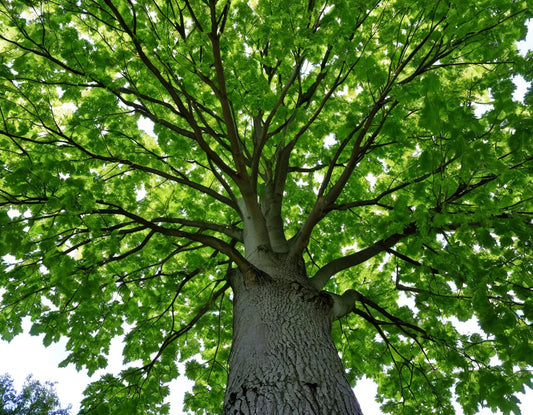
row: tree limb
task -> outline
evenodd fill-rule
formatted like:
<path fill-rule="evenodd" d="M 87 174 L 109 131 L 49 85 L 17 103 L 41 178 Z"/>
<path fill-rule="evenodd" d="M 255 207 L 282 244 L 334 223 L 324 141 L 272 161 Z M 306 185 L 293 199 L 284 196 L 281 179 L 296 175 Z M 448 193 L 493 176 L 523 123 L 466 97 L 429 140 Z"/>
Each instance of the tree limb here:
<path fill-rule="evenodd" d="M 214 249 L 219 251 L 227 256 L 235 262 L 242 273 L 249 272 L 253 267 L 242 255 L 238 250 L 226 242 L 218 238 L 200 233 L 194 233 L 183 231 L 178 229 L 162 227 L 154 220 L 148 220 L 140 216 L 128 211 L 117 205 L 106 202 L 98 199 L 97 203 L 110 207 L 105 209 L 99 209 L 97 213 L 113 214 L 125 216 L 163 235 L 180 237 L 199 242 Z"/>
<path fill-rule="evenodd" d="M 403 232 L 394 234 L 384 239 L 379 240 L 372 245 L 357 252 L 346 256 L 334 259 L 318 270 L 310 280 L 311 284 L 318 290 L 322 290 L 332 276 L 339 272 L 360 264 L 380 253 L 392 247 L 403 238 L 416 232 L 416 226 L 414 222 L 412 222 L 405 227 Z"/>

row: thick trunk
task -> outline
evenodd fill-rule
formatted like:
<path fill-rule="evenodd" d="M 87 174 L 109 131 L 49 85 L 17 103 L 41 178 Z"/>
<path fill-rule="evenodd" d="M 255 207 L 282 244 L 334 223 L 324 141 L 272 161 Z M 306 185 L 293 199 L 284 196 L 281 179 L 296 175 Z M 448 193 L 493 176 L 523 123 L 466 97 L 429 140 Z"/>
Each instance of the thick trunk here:
<path fill-rule="evenodd" d="M 234 292 L 234 324 L 233 343 L 230 358 L 230 369 L 224 405 L 225 415 L 248 414 L 263 414 L 267 415 L 290 414 L 359 415 L 361 411 L 344 373 L 344 369 L 331 338 L 332 299 L 327 295 L 312 288 L 298 266 L 288 266 L 289 261 L 280 261 L 277 265 L 262 268 L 266 271 L 234 276 L 232 283 Z"/>

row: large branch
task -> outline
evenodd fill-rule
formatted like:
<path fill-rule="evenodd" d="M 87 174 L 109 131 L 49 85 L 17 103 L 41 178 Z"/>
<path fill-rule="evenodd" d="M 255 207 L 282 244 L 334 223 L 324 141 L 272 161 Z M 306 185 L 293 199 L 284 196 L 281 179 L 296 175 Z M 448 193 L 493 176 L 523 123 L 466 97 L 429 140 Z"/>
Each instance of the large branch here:
<path fill-rule="evenodd" d="M 212 236 L 200 233 L 187 232 L 179 229 L 163 227 L 155 219 L 149 220 L 138 215 L 128 211 L 117 205 L 106 202 L 101 199 L 96 202 L 108 208 L 99 209 L 97 213 L 121 215 L 133 220 L 140 224 L 145 226 L 150 229 L 163 235 L 179 237 L 187 240 L 199 242 L 216 250 L 226 255 L 238 266 L 240 271 L 244 274 L 253 269 L 252 265 L 244 258 L 240 252 L 227 242 Z"/>
<path fill-rule="evenodd" d="M 389 249 L 397 243 L 403 238 L 416 232 L 416 226 L 414 222 L 412 222 L 405 227 L 403 233 L 396 233 L 384 239 L 379 240 L 372 245 L 355 253 L 342 257 L 333 260 L 318 270 L 316 274 L 310 280 L 312 285 L 316 288 L 320 290 L 325 286 L 332 276 L 339 272 L 360 264 L 375 256 L 380 253 Z"/>
<path fill-rule="evenodd" d="M 273 251 L 279 253 L 287 253 L 289 249 L 286 237 L 285 238 L 283 219 L 281 214 L 283 195 L 283 185 L 279 186 L 272 180 L 268 180 L 266 184 L 262 203 L 262 207 L 265 219 L 271 245 Z"/>
<path fill-rule="evenodd" d="M 301 68 L 302 62 L 301 60 L 296 59 L 293 71 L 289 79 L 283 88 L 274 106 L 270 112 L 267 118 L 263 123 L 261 115 L 254 116 L 254 144 L 252 161 L 251 174 L 252 183 L 256 186 L 258 178 L 259 167 L 263 149 L 269 137 L 269 128 L 277 111 L 282 104 L 290 88 L 293 84 Z"/>
<path fill-rule="evenodd" d="M 178 218 L 159 217 L 151 220 L 157 223 L 174 223 L 185 226 L 189 227 L 193 227 L 202 230 L 206 229 L 224 234 L 238 241 L 243 242 L 242 230 L 235 228 L 236 227 L 221 225 L 216 223 Z"/>
<path fill-rule="evenodd" d="M 327 174 L 320 188 L 314 205 L 299 232 L 291 247 L 291 252 L 297 255 L 304 251 L 314 228 L 325 215 L 342 192 L 357 165 L 365 155 L 369 147 L 375 140 L 386 120 L 388 115 L 396 105 L 396 102 L 387 110 L 376 130 L 363 142 L 369 131 L 378 112 L 385 106 L 388 101 L 386 97 L 388 90 L 384 90 L 378 101 L 374 105 L 371 111 L 359 133 L 352 147 L 350 157 L 343 170 L 339 178 L 333 185 L 328 193 L 324 194 L 326 187 L 326 182 L 331 176 Z"/>
<path fill-rule="evenodd" d="M 412 222 L 405 227 L 403 232 L 394 234 L 377 242 L 371 246 L 350 255 L 338 258 L 333 260 L 324 266 L 312 277 L 311 282 L 317 289 L 322 289 L 332 276 L 341 271 L 357 265 L 367 260 L 384 251 L 389 252 L 392 247 L 403 238 L 416 232 L 416 222 Z M 499 175 L 492 174 L 481 178 L 477 182 L 468 184 L 460 184 L 452 195 L 441 201 L 433 208 L 433 212 L 439 212 L 443 209 L 444 205 L 451 205 L 483 186 L 497 179 Z M 509 169 L 513 169 L 533 159 L 530 157 L 524 161 L 516 165 L 510 166 Z M 403 184 L 396 187 L 399 189 L 405 187 Z M 451 223 L 448 227 L 455 227 Z"/>
<path fill-rule="evenodd" d="M 222 31 L 219 27 L 220 20 L 216 15 L 216 1 L 210 1 L 211 23 L 211 31 L 208 35 L 211 42 L 218 88 L 214 89 L 218 96 L 221 105 L 223 117 L 227 130 L 228 138 L 231 145 L 233 160 L 238 176 L 240 186 L 249 187 L 247 168 L 241 142 L 238 136 L 237 126 L 232 111 L 231 106 L 227 92 L 225 76 L 220 47 L 220 36 Z M 224 9 L 224 14 L 227 15 L 229 2 Z"/>
<path fill-rule="evenodd" d="M 283 100 L 296 79 L 300 80 L 300 68 L 304 61 L 298 50 L 294 52 L 296 57 L 294 69 L 289 79 L 282 89 L 273 109 L 263 125 L 260 116 L 254 118 L 254 127 L 256 131 L 254 154 L 254 162 L 259 163 L 262 147 L 269 138 L 287 129 L 294 119 L 297 111 L 303 108 L 307 109 L 314 98 L 319 102 L 310 113 L 307 122 L 299 128 L 290 141 L 284 146 L 279 146 L 274 157 L 275 163 L 273 177 L 269 178 L 267 199 L 270 204 L 266 209 L 269 215 L 266 219 L 270 231 L 275 233 L 274 239 L 278 242 L 277 246 L 284 251 L 290 250 L 294 254 L 299 254 L 303 248 L 299 251 L 300 245 L 293 246 L 289 248 L 282 230 L 281 212 L 282 198 L 285 185 L 290 169 L 289 164 L 290 157 L 299 140 L 309 129 L 318 118 L 333 95 L 345 82 L 360 61 L 364 52 L 377 32 L 377 28 L 369 37 L 355 59 L 350 63 L 351 54 L 347 54 L 339 66 L 338 71 L 331 81 L 331 83 L 325 90 L 321 98 L 318 93 L 319 86 L 324 83 L 330 69 L 330 60 L 334 55 L 332 51 L 334 47 L 329 44 L 323 55 L 320 64 L 320 69 L 313 83 L 304 91 L 300 88 L 297 100 L 290 116 L 280 125 L 272 131 L 268 131 L 278 107 L 283 104 Z M 357 31 L 368 17 L 373 9 L 377 7 L 377 3 L 357 18 L 351 31 L 350 41 L 354 40 Z M 321 12 L 321 14 L 325 11 L 325 5 Z M 299 240 L 297 235 L 293 240 Z M 299 236 L 303 235 L 300 231 Z"/>
<path fill-rule="evenodd" d="M 263 215 L 258 200 L 257 187 L 249 175 L 243 145 L 239 137 L 238 130 L 229 98 L 227 92 L 225 74 L 220 46 L 220 38 L 223 32 L 229 11 L 229 2 L 223 9 L 221 16 L 217 16 L 216 7 L 216 1 L 209 1 L 211 29 L 207 34 L 210 40 L 213 55 L 217 86 L 211 85 L 221 106 L 222 114 L 227 131 L 227 136 L 230 143 L 232 157 L 236 172 L 231 174 L 221 169 L 232 178 L 237 185 L 242 195 L 242 203 L 237 204 L 244 224 L 244 231 L 245 247 L 251 252 L 255 251 L 261 246 L 270 247 L 270 240 Z"/>

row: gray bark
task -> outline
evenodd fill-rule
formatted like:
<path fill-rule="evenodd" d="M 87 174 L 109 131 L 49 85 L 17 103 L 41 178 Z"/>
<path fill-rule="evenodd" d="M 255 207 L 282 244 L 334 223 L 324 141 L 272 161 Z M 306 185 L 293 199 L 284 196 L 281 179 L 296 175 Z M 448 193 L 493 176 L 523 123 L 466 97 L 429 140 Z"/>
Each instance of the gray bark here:
<path fill-rule="evenodd" d="M 224 406 L 224 415 L 246 414 L 253 415 L 299 414 L 314 415 L 361 415 L 360 408 L 345 375 L 343 367 L 331 337 L 331 323 L 333 315 L 333 299 L 326 293 L 318 291 L 309 284 L 299 261 L 263 261 L 263 270 L 250 271 L 245 276 L 237 272 L 232 279 L 234 298 L 234 320 L 233 343 L 229 362 L 230 368 Z"/>

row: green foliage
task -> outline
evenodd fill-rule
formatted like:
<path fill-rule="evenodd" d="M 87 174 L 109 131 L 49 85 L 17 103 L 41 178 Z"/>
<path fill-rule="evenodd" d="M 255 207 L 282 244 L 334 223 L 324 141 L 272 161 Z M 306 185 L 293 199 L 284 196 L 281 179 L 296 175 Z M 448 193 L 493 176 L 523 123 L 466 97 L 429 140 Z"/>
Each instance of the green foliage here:
<path fill-rule="evenodd" d="M 54 388 L 54 384 L 47 382 L 43 385 L 38 381 L 33 379 L 31 375 L 27 377 L 20 393 L 15 390 L 11 376 L 5 374 L 0 377 L 0 413 L 3 415 L 70 415 L 70 407 L 62 409 Z"/>
<path fill-rule="evenodd" d="M 310 277 L 335 265 L 325 288 L 340 294 L 349 288 L 359 291 L 354 310 L 335 325 L 333 334 L 352 384 L 364 375 L 379 383 L 378 398 L 388 413 L 451 413 L 454 394 L 466 413 L 474 413 L 482 406 L 519 413 L 515 394 L 532 383 L 533 264 L 531 260 L 533 123 L 531 86 L 522 103 L 513 98 L 515 75 L 532 82 L 532 53 L 520 57 L 515 45 L 526 33 L 525 23 L 533 14 L 526 1 L 336 1 L 113 1 L 0 1 L 0 294 L 0 336 L 9 340 L 22 331 L 22 317 L 31 316 L 33 334 L 44 333 L 45 345 L 67 336 L 70 354 L 62 365 L 73 364 L 92 373 L 106 367 L 110 341 L 125 335 L 124 362 L 129 368 L 118 376 L 107 375 L 88 387 L 83 407 L 93 413 L 168 413 L 167 384 L 178 376 L 177 361 L 186 363 L 185 375 L 196 383 L 184 403 L 191 413 L 220 413 L 231 338 L 231 298 L 227 276 L 235 267 L 243 271 L 259 246 L 246 246 L 249 234 L 280 229 L 289 252 L 305 258 Z M 255 228 L 249 229 L 238 201 L 245 203 Z"/>

